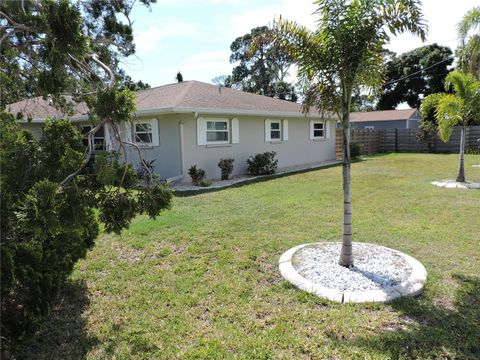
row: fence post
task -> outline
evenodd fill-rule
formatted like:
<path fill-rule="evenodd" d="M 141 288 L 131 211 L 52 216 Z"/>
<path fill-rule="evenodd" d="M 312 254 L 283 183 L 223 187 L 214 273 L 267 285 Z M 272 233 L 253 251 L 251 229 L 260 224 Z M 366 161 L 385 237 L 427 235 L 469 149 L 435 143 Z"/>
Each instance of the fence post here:
<path fill-rule="evenodd" d="M 395 152 L 398 152 L 398 129 L 395 129 Z"/>

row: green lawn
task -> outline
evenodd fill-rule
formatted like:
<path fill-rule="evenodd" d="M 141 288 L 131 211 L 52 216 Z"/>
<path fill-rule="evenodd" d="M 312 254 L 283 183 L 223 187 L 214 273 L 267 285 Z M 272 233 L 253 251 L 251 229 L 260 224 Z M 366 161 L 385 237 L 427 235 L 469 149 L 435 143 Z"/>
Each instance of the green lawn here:
<path fill-rule="evenodd" d="M 474 358 L 480 354 L 480 191 L 436 188 L 429 181 L 456 177 L 457 155 L 405 154 L 389 154 L 367 158 L 353 165 L 352 172 L 355 241 L 377 243 L 403 251 L 415 257 L 425 265 L 429 274 L 426 290 L 420 298 L 400 300 L 388 305 L 372 304 L 343 305 L 327 302 L 294 288 L 281 279 L 278 269 L 278 257 L 290 247 L 306 242 L 335 241 L 341 239 L 342 205 L 341 166 L 334 167 L 200 195 L 175 199 L 174 207 L 155 221 L 139 216 L 122 236 L 104 234 L 97 241 L 95 248 L 79 263 L 52 316 L 20 356 L 38 359 L 62 358 L 114 359 L 216 359 L 235 358 L 246 359 L 357 358 L 361 359 L 420 358 Z M 480 162 L 480 156 L 466 155 L 467 179 L 480 181 L 480 169 L 471 166 Z"/>

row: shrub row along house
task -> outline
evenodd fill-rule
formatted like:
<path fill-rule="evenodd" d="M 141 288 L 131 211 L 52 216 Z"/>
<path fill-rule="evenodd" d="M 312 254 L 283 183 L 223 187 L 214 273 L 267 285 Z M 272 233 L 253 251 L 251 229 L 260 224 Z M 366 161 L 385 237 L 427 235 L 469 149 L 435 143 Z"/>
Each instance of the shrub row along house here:
<path fill-rule="evenodd" d="M 220 170 L 217 165 L 221 158 L 231 158 L 235 160 L 234 164 L 233 175 L 246 173 L 246 160 L 252 155 L 269 151 L 276 151 L 279 169 L 335 160 L 335 119 L 323 119 L 317 111 L 312 111 L 308 114 L 302 114 L 300 104 L 213 85 L 196 81 L 186 81 L 140 91 L 137 94 L 137 109 L 134 122 L 122 124 L 120 136 L 139 145 L 145 161 L 155 160 L 155 172 L 159 173 L 162 179 L 189 181 L 188 170 L 193 164 L 205 170 L 207 179 L 220 178 Z M 6 109 L 15 115 L 21 112 L 26 120 L 20 120 L 24 126 L 38 136 L 46 118 L 51 117 L 60 118 L 64 116 L 46 100 L 36 98 L 9 105 Z M 115 147 L 115 137 L 111 129 L 107 127 L 98 131 L 94 138 L 96 150 L 108 150 Z M 70 118 L 85 133 L 91 129 L 85 104 L 79 104 L 76 109 L 77 113 Z M 137 151 L 129 148 L 127 156 L 134 164 L 139 161 Z"/>

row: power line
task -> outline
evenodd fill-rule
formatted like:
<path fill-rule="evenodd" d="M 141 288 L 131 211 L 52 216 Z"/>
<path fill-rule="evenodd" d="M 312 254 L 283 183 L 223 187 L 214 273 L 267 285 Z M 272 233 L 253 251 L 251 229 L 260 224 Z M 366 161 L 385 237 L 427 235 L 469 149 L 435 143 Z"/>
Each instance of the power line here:
<path fill-rule="evenodd" d="M 427 70 L 440 64 L 452 60 L 449 58 L 447 58 L 423 69 L 421 69 L 415 72 L 405 76 L 399 79 L 391 81 L 383 85 L 383 86 L 387 86 L 407 79 L 415 75 Z"/>
<path fill-rule="evenodd" d="M 447 59 L 442 60 L 427 67 L 419 70 L 413 73 L 412 73 L 400 78 L 401 79 L 394 80 L 384 84 L 383 87 L 402 81 L 410 78 L 413 76 L 421 73 L 438 65 L 451 60 L 450 58 L 445 58 Z M 292 95 L 292 92 L 277 92 L 273 93 L 264 93 L 259 95 L 262 95 L 267 96 L 272 97 L 270 96 L 288 95 Z M 293 95 L 294 94 L 298 95 L 296 91 L 293 91 Z M 442 74 L 440 75 L 438 74 L 433 77 L 441 76 Z M 418 77 L 416 78 L 420 78 L 422 77 Z"/>

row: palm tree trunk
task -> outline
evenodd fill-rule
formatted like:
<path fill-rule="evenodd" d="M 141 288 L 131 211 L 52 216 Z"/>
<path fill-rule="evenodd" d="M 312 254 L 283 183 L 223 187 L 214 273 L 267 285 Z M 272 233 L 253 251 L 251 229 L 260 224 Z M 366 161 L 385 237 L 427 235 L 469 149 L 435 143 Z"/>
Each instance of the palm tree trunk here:
<path fill-rule="evenodd" d="M 456 180 L 458 182 L 465 182 L 465 178 L 464 157 L 465 137 L 466 129 L 466 125 L 464 124 L 461 129 L 460 146 L 459 163 L 458 174 Z"/>
<path fill-rule="evenodd" d="M 344 98 L 342 105 L 342 118 L 343 140 L 343 160 L 342 164 L 343 182 L 344 207 L 343 222 L 343 238 L 341 252 L 339 261 L 339 265 L 347 267 L 353 267 L 352 236 L 352 212 L 351 197 L 350 174 L 350 165 L 351 161 L 350 156 L 350 134 L 349 111 L 349 100 Z"/>

